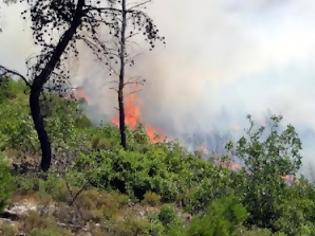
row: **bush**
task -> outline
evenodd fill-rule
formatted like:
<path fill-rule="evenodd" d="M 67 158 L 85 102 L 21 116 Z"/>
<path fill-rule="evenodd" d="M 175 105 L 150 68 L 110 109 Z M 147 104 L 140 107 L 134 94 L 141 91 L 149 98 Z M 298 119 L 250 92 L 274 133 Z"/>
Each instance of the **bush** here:
<path fill-rule="evenodd" d="M 104 219 L 110 220 L 118 213 L 120 209 L 128 203 L 128 197 L 125 195 L 114 193 L 107 193 L 99 191 L 95 189 L 91 189 L 83 192 L 80 194 L 77 200 L 77 205 L 83 210 L 84 210 L 87 217 L 96 221 L 100 221 Z"/>
<path fill-rule="evenodd" d="M 171 224 L 176 222 L 177 221 L 177 217 L 176 212 L 173 206 L 166 204 L 168 205 L 163 205 L 160 210 L 160 213 L 158 214 L 158 218 L 164 226 L 169 226 Z"/>
<path fill-rule="evenodd" d="M 26 216 L 23 220 L 23 229 L 28 235 L 33 236 L 69 236 L 71 235 L 69 231 L 65 230 L 57 225 L 57 223 L 51 218 L 40 215 L 36 212 L 30 212 L 28 216 Z"/>
<path fill-rule="evenodd" d="M 55 226 L 49 226 L 48 228 L 44 229 L 34 229 L 30 232 L 29 236 L 70 236 L 71 234 L 71 233 L 59 227 Z"/>
<path fill-rule="evenodd" d="M 20 176 L 14 176 L 14 189 L 16 193 L 23 195 L 34 193 L 34 192 L 39 190 L 39 179 L 34 177 Z"/>
<path fill-rule="evenodd" d="M 12 190 L 12 179 L 8 165 L 7 161 L 4 158 L 2 154 L 0 154 L 0 212 L 3 210 L 6 205 L 9 198 L 10 194 Z"/>
<path fill-rule="evenodd" d="M 301 178 L 298 183 L 295 184 L 286 190 L 286 195 L 281 204 L 276 207 L 279 218 L 273 222 L 273 226 L 277 231 L 281 231 L 289 235 L 315 235 L 314 215 L 315 209 L 315 204 L 314 199 L 315 193 L 313 187 L 314 186 Z"/>
<path fill-rule="evenodd" d="M 287 176 L 295 178 L 301 166 L 301 154 L 302 146 L 301 141 L 295 129 L 291 124 L 283 128 L 281 124 L 282 116 L 272 116 L 267 127 L 256 125 L 249 115 L 250 126 L 245 136 L 240 139 L 233 148 L 233 143 L 228 144 L 231 151 L 232 149 L 234 154 L 243 161 L 244 166 L 240 174 L 244 176 L 239 191 L 243 193 L 243 202 L 250 214 L 248 218 L 248 223 L 263 228 L 268 228 L 274 230 L 282 230 L 290 235 L 294 235 L 298 234 L 297 230 L 302 226 L 304 219 L 304 212 L 299 209 L 314 209 L 314 204 L 310 198 L 305 201 L 298 202 L 299 197 L 286 200 L 289 196 L 288 185 L 285 180 Z"/>
<path fill-rule="evenodd" d="M 153 192 L 161 197 L 161 201 L 168 202 L 180 202 L 185 206 L 195 212 L 204 210 L 211 200 L 226 193 L 225 189 L 229 189 L 229 171 L 216 167 L 210 162 L 201 159 L 187 152 L 175 142 L 155 145 L 147 145 L 141 150 L 125 151 L 121 147 L 108 149 L 102 149 L 86 154 L 82 153 L 75 163 L 69 175 L 74 183 L 81 184 L 88 179 L 91 184 L 95 187 L 102 188 L 108 190 L 116 190 L 127 194 L 132 198 L 140 200 L 144 199 L 146 193 Z"/>
<path fill-rule="evenodd" d="M 249 230 L 248 230 L 241 228 L 237 234 L 237 235 L 248 236 L 286 236 L 287 234 L 280 232 L 272 233 L 272 231 L 268 229 L 257 228 Z M 304 235 L 306 234 L 301 234 Z"/>
<path fill-rule="evenodd" d="M 44 195 L 46 194 L 50 196 L 56 201 L 67 202 L 65 201 L 69 200 L 70 196 L 69 190 L 67 189 L 65 181 L 59 177 L 55 176 L 56 175 L 49 174 L 46 180 L 39 179 L 39 193 Z"/>
<path fill-rule="evenodd" d="M 189 184 L 186 188 L 185 194 L 183 194 L 182 198 L 182 202 L 186 210 L 191 213 L 196 214 L 200 213 L 204 213 L 213 200 L 221 198 L 235 193 L 235 186 L 233 185 L 234 175 L 229 169 L 217 167 L 203 160 L 198 160 L 192 159 L 186 168 L 189 170 L 188 177 L 183 176 Z"/>
<path fill-rule="evenodd" d="M 240 205 L 236 199 L 232 198 L 227 198 L 225 199 L 217 200 L 213 202 L 209 209 L 207 214 L 203 217 L 198 218 L 194 219 L 188 230 L 188 235 L 194 236 L 195 235 L 210 235 L 208 236 L 214 235 L 227 236 L 231 235 L 236 229 L 239 225 L 241 225 L 246 218 L 246 210 Z"/>
<path fill-rule="evenodd" d="M 227 197 L 215 200 L 209 207 L 207 212 L 205 215 L 194 218 L 191 224 L 185 228 L 183 226 L 177 225 L 171 227 L 168 235 L 175 236 L 221 236 L 240 235 L 236 233 L 238 229 L 242 224 L 246 218 L 247 214 L 246 209 L 242 206 L 237 198 L 233 196 L 229 196 L 231 197 Z"/>
<path fill-rule="evenodd" d="M 18 232 L 17 231 L 16 227 L 15 227 L 9 223 L 3 222 L 1 223 L 0 224 L 0 235 L 7 236 L 16 236 Z"/>
<path fill-rule="evenodd" d="M 1 81 L 0 88 L 0 103 L 1 107 L 0 112 L 0 148 L 3 150 L 10 148 L 16 149 L 20 155 L 25 155 L 25 152 L 33 152 L 38 151 L 39 146 L 38 146 L 35 129 L 34 130 L 31 118 L 29 114 L 27 97 L 24 92 L 27 88 L 22 81 L 17 81 L 7 78 L 9 79 Z"/>
<path fill-rule="evenodd" d="M 51 197 L 53 200 L 58 201 L 65 202 L 69 200 L 70 196 L 69 190 L 67 189 L 65 181 L 60 177 L 58 177 L 52 174 L 49 174 L 46 179 L 42 179 L 38 177 L 34 176 L 31 177 L 27 176 L 15 176 L 14 180 L 14 184 L 15 192 L 19 194 L 24 195 L 31 194 L 36 192 L 39 196 L 44 197 Z"/>
<path fill-rule="evenodd" d="M 155 206 L 159 204 L 160 202 L 161 197 L 157 194 L 153 192 L 149 192 L 151 191 L 147 192 L 146 193 L 144 196 L 144 198 L 143 203 L 148 204 L 152 206 Z"/>
<path fill-rule="evenodd" d="M 112 230 L 113 234 L 111 235 L 116 236 L 129 236 L 133 235 L 142 236 L 149 236 L 150 234 L 150 227 L 149 223 L 145 220 L 136 218 L 134 216 L 130 216 L 125 219 L 126 220 L 120 221 L 119 220 L 116 224 L 114 223 Z"/>

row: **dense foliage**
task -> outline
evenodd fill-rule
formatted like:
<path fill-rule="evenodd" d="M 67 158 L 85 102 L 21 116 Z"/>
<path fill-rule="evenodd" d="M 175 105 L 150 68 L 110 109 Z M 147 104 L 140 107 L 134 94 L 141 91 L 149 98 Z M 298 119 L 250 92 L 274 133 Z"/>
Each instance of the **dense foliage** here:
<path fill-rule="evenodd" d="M 241 187 L 241 191 L 248 210 L 251 212 L 250 217 L 248 221 L 262 227 L 274 228 L 279 217 L 281 217 L 278 207 L 286 201 L 288 185 L 285 181 L 286 178 L 294 178 L 301 165 L 301 142 L 293 126 L 289 125 L 283 130 L 280 126 L 280 122 L 282 118 L 274 116 L 271 120 L 269 127 L 256 127 L 255 123 L 248 116 L 250 123 L 250 127 L 247 132 L 246 136 L 242 137 L 235 146 L 235 154 L 244 162 L 243 175 L 247 177 L 244 178 L 244 182 Z M 231 143 L 228 148 L 233 148 Z"/>
<path fill-rule="evenodd" d="M 222 236 L 237 235 L 238 229 L 247 217 L 247 213 L 245 208 L 241 204 L 237 198 L 232 196 L 227 197 L 215 200 L 213 202 L 209 207 L 206 213 L 203 215 L 195 218 L 189 226 L 185 228 L 185 227 L 177 225 L 173 226 L 170 231 L 170 235 L 185 236 L 214 236 L 218 235 Z"/>

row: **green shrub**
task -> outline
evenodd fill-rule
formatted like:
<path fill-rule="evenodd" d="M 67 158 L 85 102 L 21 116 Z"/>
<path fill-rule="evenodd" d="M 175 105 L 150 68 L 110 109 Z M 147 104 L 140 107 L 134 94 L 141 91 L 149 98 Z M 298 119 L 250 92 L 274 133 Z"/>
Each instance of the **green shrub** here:
<path fill-rule="evenodd" d="M 173 206 L 168 204 L 167 205 L 163 205 L 160 210 L 160 213 L 158 214 L 158 218 L 164 226 L 167 226 L 177 221 L 177 217 L 176 212 Z"/>
<path fill-rule="evenodd" d="M 87 217 L 96 221 L 100 221 L 104 219 L 110 220 L 118 213 L 120 209 L 128 203 L 128 197 L 125 195 L 114 193 L 107 193 L 100 191 L 96 189 L 93 189 L 82 192 L 77 199 L 77 205 L 83 210 L 84 210 Z"/>
<path fill-rule="evenodd" d="M 133 235 L 142 236 L 149 236 L 150 234 L 150 225 L 146 220 L 137 218 L 133 216 L 128 216 L 125 220 L 114 223 L 112 229 L 110 230 L 114 233 L 111 234 L 114 236 L 129 236 Z"/>
<path fill-rule="evenodd" d="M 43 194 L 44 195 L 46 194 L 50 196 L 56 201 L 61 201 L 66 202 L 70 197 L 70 193 L 66 186 L 66 184 L 64 180 L 63 179 L 52 174 L 49 174 L 46 180 L 39 180 L 39 193 Z"/>
<path fill-rule="evenodd" d="M 26 216 L 24 217 L 23 222 L 23 229 L 28 235 L 33 236 L 71 236 L 70 232 L 58 226 L 56 222 L 52 218 L 41 215 L 36 212 L 31 212 Z"/>
<path fill-rule="evenodd" d="M 191 224 L 187 228 L 185 235 L 190 236 L 197 236 L 201 235 L 210 236 L 226 236 L 235 235 L 236 230 L 240 227 L 247 217 L 246 209 L 242 206 L 237 198 L 232 196 L 219 199 L 215 200 L 209 207 L 207 213 L 202 216 L 194 218 Z"/>
<path fill-rule="evenodd" d="M 301 178 L 298 183 L 295 184 L 286 190 L 286 195 L 281 204 L 276 207 L 279 218 L 273 222 L 274 229 L 285 233 L 288 235 L 315 235 L 314 214 L 315 208 L 315 204 L 314 200 L 315 192 L 312 184 L 309 183 Z"/>
<path fill-rule="evenodd" d="M 238 234 L 238 235 L 247 236 L 286 236 L 286 234 L 280 232 L 274 233 L 272 233 L 272 231 L 268 229 L 263 229 L 259 228 L 257 229 L 247 230 L 241 229 L 239 233 Z M 304 235 L 303 233 L 302 235 Z"/>
<path fill-rule="evenodd" d="M 69 200 L 70 196 L 70 194 L 63 179 L 52 174 L 49 174 L 46 179 L 42 179 L 38 177 L 34 176 L 33 177 L 27 176 L 15 176 L 14 180 L 14 184 L 16 193 L 18 193 L 22 195 L 31 194 L 36 192 L 37 193 L 43 197 L 49 196 L 50 197 L 56 201 L 65 201 Z"/>
<path fill-rule="evenodd" d="M 20 176 L 14 176 L 14 186 L 15 192 L 23 195 L 32 193 L 39 190 L 39 179 L 34 177 Z"/>
<path fill-rule="evenodd" d="M 227 169 L 212 165 L 212 164 L 202 160 L 191 159 L 189 163 L 186 167 L 188 173 L 183 176 L 186 180 L 187 183 L 184 183 L 186 187 L 186 190 L 182 196 L 182 202 L 186 210 L 191 213 L 196 214 L 200 213 L 204 213 L 213 200 L 227 196 L 233 194 L 235 194 L 233 182 L 233 172 Z"/>
<path fill-rule="evenodd" d="M 282 177 L 296 175 L 301 165 L 301 141 L 295 129 L 292 125 L 288 125 L 283 129 L 281 123 L 282 117 L 274 116 L 270 117 L 269 125 L 265 127 L 256 125 L 249 115 L 250 126 L 246 134 L 235 145 L 234 152 L 244 163 L 244 167 L 242 173 L 244 176 L 244 180 L 239 191 L 244 193 L 244 204 L 250 213 L 248 223 L 263 228 L 274 228 L 274 222 L 278 220 L 280 216 L 277 208 L 283 201 L 286 197 L 286 193 L 287 185 Z M 234 144 L 229 144 L 231 150 Z"/>
<path fill-rule="evenodd" d="M 120 148 L 102 149 L 86 154 L 82 153 L 75 163 L 69 175 L 74 183 L 81 185 L 88 179 L 93 186 L 109 190 L 117 190 L 128 195 L 132 198 L 143 200 L 146 193 L 153 192 L 159 195 L 164 202 L 172 202 L 177 201 L 196 212 L 205 210 L 204 204 L 207 206 L 211 200 L 218 196 L 226 194 L 225 189 L 229 189 L 229 178 L 228 171 L 216 167 L 210 162 L 200 159 L 193 155 L 188 153 L 181 147 L 175 143 L 168 143 L 156 145 L 147 145 L 145 150 L 139 151 L 135 150 L 131 151 L 126 151 Z"/>
<path fill-rule="evenodd" d="M 7 161 L 6 161 L 1 153 L 0 154 L 0 212 L 3 210 L 6 205 L 9 198 L 10 194 L 13 189 L 12 188 L 12 176 L 11 176 Z"/>

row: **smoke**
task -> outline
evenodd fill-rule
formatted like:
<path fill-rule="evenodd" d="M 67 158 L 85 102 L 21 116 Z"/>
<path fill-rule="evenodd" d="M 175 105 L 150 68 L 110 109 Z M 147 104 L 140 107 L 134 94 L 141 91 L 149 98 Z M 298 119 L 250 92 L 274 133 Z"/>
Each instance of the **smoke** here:
<path fill-rule="evenodd" d="M 28 22 L 22 20 L 20 14 L 22 10 L 26 7 L 22 4 L 7 5 L 1 2 L 0 11 L 0 27 L 2 31 L 0 33 L 0 63 L 10 68 L 14 68 L 22 73 L 26 72 L 25 60 L 36 52 L 34 45 L 32 41 L 32 36 L 30 30 L 29 31 L 30 26 Z"/>
<path fill-rule="evenodd" d="M 315 140 L 315 105 L 314 101 L 315 75 L 315 2 L 311 0 L 200 0 L 196 1 L 186 0 L 155 0 L 148 8 L 149 14 L 153 17 L 161 32 L 167 38 L 167 46 L 157 45 L 156 50 L 150 53 L 141 48 L 144 52 L 138 59 L 135 66 L 128 71 L 129 76 L 142 76 L 148 80 L 139 95 L 143 122 L 156 127 L 168 136 L 180 139 L 193 147 L 204 143 L 212 149 L 221 151 L 226 139 L 238 137 L 247 126 L 246 115 L 251 113 L 254 119 L 262 123 L 269 114 L 282 114 L 286 121 L 296 126 L 304 144 L 305 163 L 312 162 L 313 149 L 312 144 Z M 113 85 L 105 67 L 98 62 L 88 50 L 82 47 L 80 60 L 71 62 L 75 86 L 83 86 L 92 101 L 86 112 L 96 121 L 110 121 L 116 112 L 115 108 L 117 103 L 114 91 L 109 89 Z M 0 36 L 0 62 L 21 69 L 22 60 L 30 54 L 29 33 L 20 31 L 22 24 L 15 9 L 9 9 L 1 19 L 6 19 L 8 27 L 3 27 L 4 31 Z"/>
<path fill-rule="evenodd" d="M 267 115 L 272 114 L 282 114 L 285 118 L 285 122 L 294 124 L 297 128 L 304 144 L 305 163 L 312 162 L 313 153 L 312 144 L 315 140 L 315 108 L 313 94 L 314 87 L 315 17 L 313 13 L 315 9 L 315 4 L 312 0 L 246 1 L 226 0 L 208 1 L 204 0 L 194 1 L 181 0 L 165 1 L 155 1 L 152 7 L 152 13 L 162 31 L 167 37 L 168 43 L 166 48 L 160 48 L 141 62 L 143 72 L 149 79 L 142 96 L 145 103 L 144 115 L 145 119 L 169 132 L 176 137 L 180 137 L 186 140 L 196 136 L 204 137 L 210 133 L 228 137 L 240 135 L 248 125 L 245 117 L 249 113 L 259 122 L 264 122 Z"/>
<path fill-rule="evenodd" d="M 264 122 L 266 115 L 274 113 L 284 115 L 286 121 L 292 123 L 297 126 L 305 144 L 305 150 L 309 149 L 308 144 L 315 137 L 309 134 L 315 127 L 315 107 L 313 102 L 314 68 L 315 30 L 313 26 L 315 21 L 313 12 L 315 5 L 312 1 L 210 1 L 202 0 L 197 2 L 175 0 L 171 1 L 155 1 L 151 9 L 161 30 L 167 37 L 168 43 L 166 48 L 159 48 L 153 56 L 149 55 L 141 64 L 143 68 L 141 72 L 150 78 L 142 94 L 145 103 L 144 115 L 145 119 L 166 130 L 176 137 L 184 137 L 198 134 L 217 133 L 225 134 L 230 132 L 237 135 L 243 132 L 243 128 L 247 127 L 246 114 L 251 113 L 258 122 Z M 306 151 L 306 155 L 311 158 L 310 153 Z"/>

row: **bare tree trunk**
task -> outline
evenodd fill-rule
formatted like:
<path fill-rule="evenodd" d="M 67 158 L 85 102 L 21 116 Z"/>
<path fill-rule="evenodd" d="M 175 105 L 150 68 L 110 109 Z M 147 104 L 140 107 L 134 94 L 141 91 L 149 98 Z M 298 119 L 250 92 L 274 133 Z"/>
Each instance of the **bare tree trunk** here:
<path fill-rule="evenodd" d="M 40 166 L 43 171 L 47 171 L 49 169 L 51 161 L 52 154 L 51 151 L 51 146 L 47 133 L 45 129 L 43 117 L 41 116 L 40 109 L 39 96 L 40 98 L 40 90 L 35 91 L 32 87 L 31 89 L 31 93 L 30 94 L 29 101 L 31 112 L 32 117 L 35 129 L 37 132 L 38 138 L 39 140 L 42 153 L 42 157 Z"/>
<path fill-rule="evenodd" d="M 127 148 L 126 127 L 125 121 L 125 117 L 124 96 L 125 74 L 125 61 L 126 41 L 126 37 L 127 17 L 126 0 L 122 0 L 122 23 L 120 43 L 120 64 L 119 83 L 118 94 L 119 116 L 119 124 L 120 134 L 121 144 L 126 150 Z"/>
<path fill-rule="evenodd" d="M 44 171 L 48 171 L 49 167 L 50 169 L 52 155 L 50 142 L 46 131 L 43 118 L 41 112 L 39 98 L 44 85 L 49 79 L 51 74 L 54 70 L 62 55 L 66 49 L 69 43 L 72 39 L 81 23 L 81 21 L 83 14 L 83 7 L 85 3 L 85 0 L 78 0 L 77 7 L 76 11 L 72 20 L 70 27 L 64 34 L 59 41 L 50 60 L 47 63 L 45 67 L 38 76 L 36 76 L 31 87 L 31 92 L 29 100 L 29 104 L 31 109 L 31 113 L 33 121 L 41 147 L 42 152 L 41 169 Z"/>

